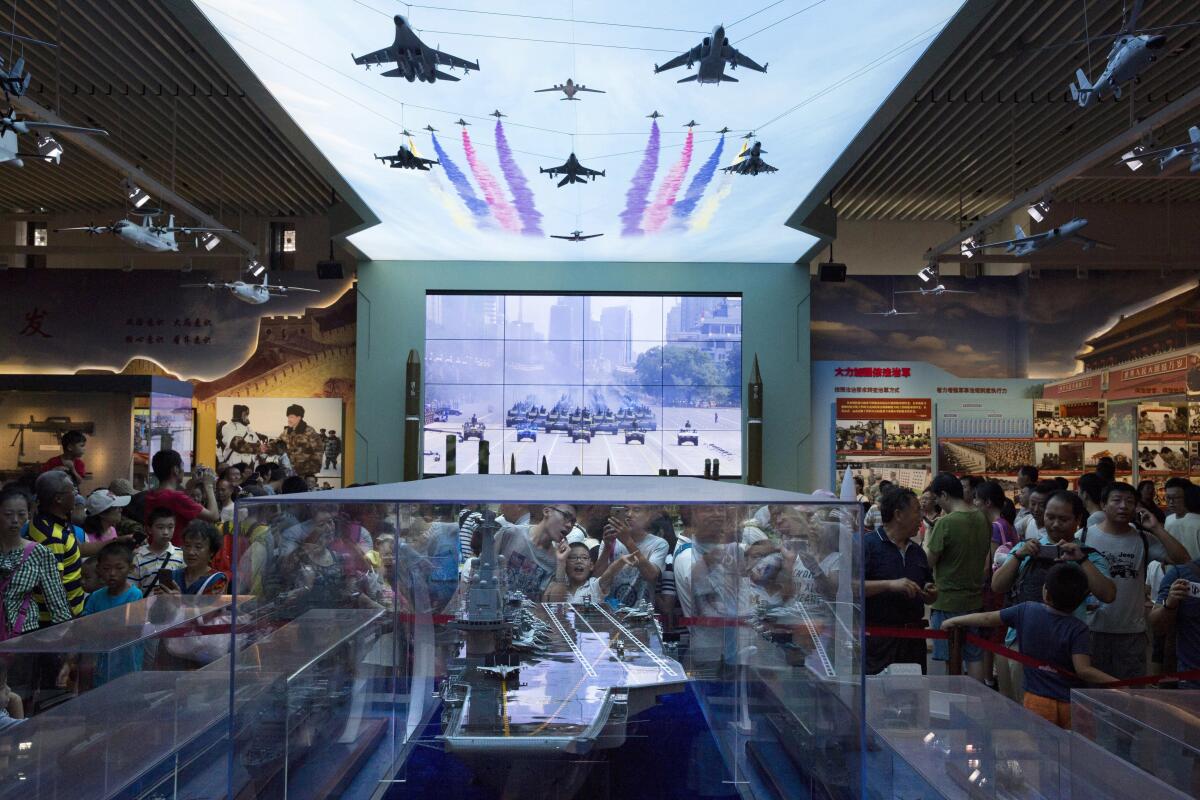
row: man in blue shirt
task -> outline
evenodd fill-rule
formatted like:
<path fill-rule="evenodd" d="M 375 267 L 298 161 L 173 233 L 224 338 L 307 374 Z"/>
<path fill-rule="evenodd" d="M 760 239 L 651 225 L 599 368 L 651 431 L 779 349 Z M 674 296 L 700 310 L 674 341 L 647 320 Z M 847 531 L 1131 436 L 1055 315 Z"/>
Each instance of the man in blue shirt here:
<path fill-rule="evenodd" d="M 1200 558 L 1187 563 L 1168 568 L 1160 585 L 1154 609 L 1150 612 L 1150 621 L 1156 632 L 1165 635 L 1173 628 L 1176 634 L 1177 671 L 1188 671 L 1200 669 L 1200 599 L 1192 594 L 1193 587 L 1200 582 Z M 1183 682 L 1186 688 L 1200 687 L 1200 681 Z"/>
<path fill-rule="evenodd" d="M 910 540 L 917 534 L 922 520 L 920 503 L 912 490 L 892 487 L 879 497 L 879 506 L 883 526 L 865 534 L 864 542 L 866 611 L 866 624 L 872 626 L 921 629 L 925 627 L 924 606 L 938 595 L 925 551 Z M 871 636 L 867 638 L 866 668 L 867 674 L 876 674 L 894 662 L 920 664 L 923 674 L 926 669 L 926 640 Z"/>

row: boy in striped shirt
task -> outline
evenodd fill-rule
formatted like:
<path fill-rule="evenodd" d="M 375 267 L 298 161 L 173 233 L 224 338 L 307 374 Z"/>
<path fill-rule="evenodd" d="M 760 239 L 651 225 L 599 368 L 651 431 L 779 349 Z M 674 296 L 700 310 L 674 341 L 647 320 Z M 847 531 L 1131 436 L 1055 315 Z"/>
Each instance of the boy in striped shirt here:
<path fill-rule="evenodd" d="M 184 566 L 182 550 L 172 543 L 176 524 L 174 512 L 169 507 L 161 506 L 152 509 L 148 516 L 149 527 L 147 531 L 148 541 L 134 551 L 133 564 L 130 580 L 145 594 L 151 588 L 160 570 L 174 570 Z"/>

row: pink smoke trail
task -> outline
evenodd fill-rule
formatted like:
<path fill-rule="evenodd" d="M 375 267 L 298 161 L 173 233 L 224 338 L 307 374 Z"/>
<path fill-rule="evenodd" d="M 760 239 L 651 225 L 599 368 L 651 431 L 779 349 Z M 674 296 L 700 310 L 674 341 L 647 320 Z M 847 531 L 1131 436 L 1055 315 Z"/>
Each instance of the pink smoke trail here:
<path fill-rule="evenodd" d="M 514 158 L 506 138 L 502 124 L 498 118 L 495 127 L 495 140 L 500 166 L 512 195 L 514 204 L 523 226 L 521 232 L 526 235 L 543 236 L 540 226 L 542 216 L 536 207 L 533 195 L 523 174 Z"/>
<path fill-rule="evenodd" d="M 473 175 L 483 194 L 484 198 L 501 227 L 509 231 L 516 232 L 519 227 L 513 208 L 504 196 L 495 179 L 485 165 L 478 159 L 468 133 L 464 128 L 462 132 L 462 140 L 466 158 Z"/>
<path fill-rule="evenodd" d="M 649 234 L 661 230 L 669 215 L 690 164 L 693 152 L 693 130 L 689 128 L 680 158 L 671 169 L 660 186 L 655 200 L 646 213 L 643 227 Z"/>
<path fill-rule="evenodd" d="M 624 211 L 619 215 L 622 222 L 622 236 L 637 236 L 643 233 L 640 224 L 647 205 L 647 198 L 657 169 L 659 150 L 660 132 L 656 121 L 652 121 L 652 128 L 642 161 L 626 194 L 626 205 Z"/>

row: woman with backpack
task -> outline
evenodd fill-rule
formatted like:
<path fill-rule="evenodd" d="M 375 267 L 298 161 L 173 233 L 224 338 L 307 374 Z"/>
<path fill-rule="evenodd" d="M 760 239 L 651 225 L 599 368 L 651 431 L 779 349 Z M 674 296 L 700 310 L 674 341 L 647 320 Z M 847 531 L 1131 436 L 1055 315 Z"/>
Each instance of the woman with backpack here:
<path fill-rule="evenodd" d="M 22 538 L 21 531 L 29 520 L 30 498 L 18 488 L 10 487 L 0 492 L 0 641 L 37 629 L 39 625 L 39 603 L 44 602 L 50 612 L 51 622 L 55 624 L 70 620 L 72 615 L 55 556 L 47 547 Z"/>

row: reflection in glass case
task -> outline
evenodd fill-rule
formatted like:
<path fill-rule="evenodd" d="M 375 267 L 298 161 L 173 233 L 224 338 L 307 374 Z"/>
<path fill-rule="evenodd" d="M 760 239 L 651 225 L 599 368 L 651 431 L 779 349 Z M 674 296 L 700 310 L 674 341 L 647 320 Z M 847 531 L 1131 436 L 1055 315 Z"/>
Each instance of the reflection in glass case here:
<path fill-rule="evenodd" d="M 1087 689 L 1071 691 L 1072 730 L 1192 797 L 1200 796 L 1200 690 L 1165 691 L 1154 689 Z"/>
<path fill-rule="evenodd" d="M 880 676 L 869 677 L 866 683 L 868 739 L 867 769 L 876 777 L 872 787 L 884 798 L 1077 798 L 1081 800 L 1121 800 L 1135 797 L 1168 799 L 1188 797 L 1152 775 L 1143 772 L 1082 737 L 1051 724 L 975 680 L 965 676 Z"/>

